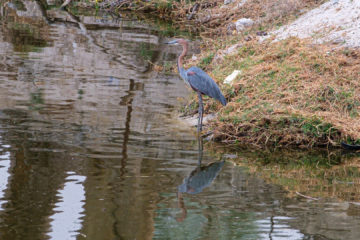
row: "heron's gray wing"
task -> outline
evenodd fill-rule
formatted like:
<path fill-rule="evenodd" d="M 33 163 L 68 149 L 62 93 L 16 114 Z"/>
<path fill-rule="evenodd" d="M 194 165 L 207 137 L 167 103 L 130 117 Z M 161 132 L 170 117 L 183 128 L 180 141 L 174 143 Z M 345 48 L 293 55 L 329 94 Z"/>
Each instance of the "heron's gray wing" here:
<path fill-rule="evenodd" d="M 184 183 L 178 187 L 179 191 L 182 192 L 186 192 L 192 194 L 196 194 L 200 192 L 205 188 L 209 186 L 220 172 L 225 162 L 221 161 L 222 162 L 216 162 L 212 163 L 207 166 L 204 166 L 199 169 L 194 170 L 185 180 L 184 178 Z"/>
<path fill-rule="evenodd" d="M 191 87 L 198 91 L 215 99 L 219 101 L 225 106 L 226 104 L 226 100 L 215 81 L 206 73 L 201 69 L 197 67 L 192 67 L 187 70 L 186 71 L 186 76 Z"/>

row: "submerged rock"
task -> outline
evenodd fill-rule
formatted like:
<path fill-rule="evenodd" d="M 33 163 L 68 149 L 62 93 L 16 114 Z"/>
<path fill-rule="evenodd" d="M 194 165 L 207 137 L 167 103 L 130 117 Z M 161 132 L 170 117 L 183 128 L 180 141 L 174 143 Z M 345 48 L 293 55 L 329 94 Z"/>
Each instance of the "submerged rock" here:
<path fill-rule="evenodd" d="M 234 159 L 238 158 L 237 154 L 225 154 L 221 157 L 224 159 Z"/>
<path fill-rule="evenodd" d="M 184 120 L 191 126 L 197 126 L 198 120 L 198 116 L 196 113 L 194 116 L 186 117 L 182 119 Z M 203 117 L 203 125 L 207 125 L 209 121 L 210 121 L 214 119 L 215 119 L 216 115 L 214 114 L 209 114 Z"/>

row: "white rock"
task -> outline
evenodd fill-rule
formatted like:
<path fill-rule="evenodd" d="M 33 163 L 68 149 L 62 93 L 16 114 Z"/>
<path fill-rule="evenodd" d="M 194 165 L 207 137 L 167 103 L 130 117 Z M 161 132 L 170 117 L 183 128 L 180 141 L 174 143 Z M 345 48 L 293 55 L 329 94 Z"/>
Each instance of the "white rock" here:
<path fill-rule="evenodd" d="M 223 51 L 218 51 L 220 52 L 217 52 L 213 60 L 215 63 L 219 63 L 224 60 L 224 55 Z"/>
<path fill-rule="evenodd" d="M 290 24 L 282 27 L 272 33 L 277 38 L 274 40 L 281 40 L 292 36 L 300 38 L 312 38 L 315 43 L 321 43 L 328 42 L 340 44 L 346 47 L 360 47 L 360 0 L 332 0 L 326 2 L 320 6 L 304 14 Z"/>
<path fill-rule="evenodd" d="M 195 60 L 193 61 L 197 60 L 197 56 L 193 55 L 192 56 L 192 60 Z"/>
<path fill-rule="evenodd" d="M 247 18 L 240 18 L 242 19 L 238 19 L 235 23 L 236 29 L 238 32 L 242 31 L 247 27 L 249 27 L 253 25 L 254 23 L 255 22 L 251 19 Z"/>
<path fill-rule="evenodd" d="M 242 44 L 238 43 L 239 44 L 235 44 L 224 50 L 219 50 L 216 54 L 213 60 L 216 63 L 220 63 L 218 62 L 223 61 L 225 56 L 230 55 L 234 53 L 235 53 L 238 48 L 242 47 Z"/>
<path fill-rule="evenodd" d="M 240 43 L 236 44 L 235 44 L 226 49 L 224 53 L 226 55 L 233 54 L 236 50 L 238 48 L 242 47 L 242 44 L 238 44 Z"/>
<path fill-rule="evenodd" d="M 224 4 L 226 5 L 232 3 L 234 1 L 232 0 L 224 0 Z"/>
<path fill-rule="evenodd" d="M 248 0 L 242 0 L 239 4 L 238 2 L 237 8 L 241 8 L 247 1 Z"/>
<path fill-rule="evenodd" d="M 229 84 L 231 84 L 241 72 L 240 70 L 234 70 L 232 74 L 231 74 L 225 78 L 224 83 Z"/>

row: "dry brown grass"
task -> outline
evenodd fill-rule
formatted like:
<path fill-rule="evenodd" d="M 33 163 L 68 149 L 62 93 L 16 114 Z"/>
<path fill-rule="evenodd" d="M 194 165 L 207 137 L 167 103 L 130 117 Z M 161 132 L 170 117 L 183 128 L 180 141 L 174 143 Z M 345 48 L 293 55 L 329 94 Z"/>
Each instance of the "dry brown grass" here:
<path fill-rule="evenodd" d="M 220 116 L 213 126 L 216 139 L 224 142 L 237 143 L 249 143 L 260 146 L 269 145 L 283 146 L 294 145 L 309 147 L 316 145 L 329 146 L 337 146 L 341 140 L 349 139 L 360 140 L 360 121 L 358 117 L 360 112 L 360 65 L 359 52 L 355 50 L 340 49 L 335 50 L 334 46 L 316 45 L 312 44 L 308 41 L 293 38 L 272 44 L 270 40 L 261 44 L 256 41 L 245 42 L 242 48 L 234 55 L 225 58 L 222 64 L 209 65 L 207 70 L 212 70 L 212 76 L 220 82 L 235 69 L 243 70 L 241 76 L 237 78 L 233 86 L 223 86 L 223 90 L 229 101 L 228 105 L 220 110 Z M 208 108 L 214 108 L 211 104 Z"/>

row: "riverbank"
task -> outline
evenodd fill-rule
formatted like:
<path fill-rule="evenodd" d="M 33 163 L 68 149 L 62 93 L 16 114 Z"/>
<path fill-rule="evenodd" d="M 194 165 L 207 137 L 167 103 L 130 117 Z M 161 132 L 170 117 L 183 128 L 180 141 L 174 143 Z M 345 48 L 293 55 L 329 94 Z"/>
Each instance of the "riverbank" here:
<path fill-rule="evenodd" d="M 111 1 L 95 2 L 100 6 L 106 8 L 150 12 L 164 19 L 170 19 L 182 29 L 190 25 L 199 32 L 202 39 L 202 52 L 194 57 L 188 56 L 187 66 L 198 65 L 211 75 L 219 85 L 228 101 L 228 105 L 224 107 L 212 100 L 205 98 L 205 114 L 217 112 L 216 117 L 208 123 L 208 130 L 213 132 L 212 139 L 229 144 L 249 144 L 259 147 L 269 146 L 274 147 L 296 146 L 301 148 L 322 147 L 339 147 L 341 142 L 360 143 L 360 123 L 358 119 L 360 108 L 359 76 L 360 72 L 359 51 L 351 46 L 345 45 L 347 37 L 329 39 L 325 36 L 333 34 L 333 30 L 345 30 L 346 25 L 341 25 L 341 20 L 332 23 L 334 19 L 346 18 L 348 8 L 357 7 L 351 0 L 329 1 L 289 0 L 281 2 L 270 0 L 260 2 L 253 0 L 247 0 L 192 2 L 159 0 L 145 2 L 123 1 L 111 6 Z M 319 16 L 324 19 L 327 13 L 331 19 L 324 23 L 317 23 L 316 28 L 311 32 L 303 19 Z M 183 110 L 184 114 L 196 114 L 197 99 L 195 94 Z M 308 34 L 297 36 L 305 39 L 290 37 L 300 31 L 301 27 L 308 30 Z M 233 73 L 233 79 L 224 80 Z M 329 14 L 334 9 L 335 13 Z M 333 25 L 325 25 L 329 22 Z"/>
<path fill-rule="evenodd" d="M 360 136 L 360 123 L 358 119 L 360 107 L 359 74 L 359 51 L 353 46 L 346 45 L 347 36 L 343 34 L 340 43 L 335 37 L 326 42 L 326 34 L 334 34 L 329 30 L 341 27 L 334 24 L 326 27 L 325 31 L 312 30 L 317 33 L 312 36 L 304 35 L 305 39 L 301 39 L 292 37 L 276 39 L 277 34 L 287 31 L 287 26 L 278 29 L 273 36 L 268 37 L 277 27 L 268 23 L 265 27 L 258 18 L 253 25 L 231 35 L 222 37 L 218 40 L 207 40 L 204 49 L 196 61 L 191 61 L 188 65 L 201 65 L 215 79 L 221 87 L 229 103 L 223 108 L 212 100 L 206 101 L 205 112 L 218 112 L 217 117 L 210 124 L 214 140 L 232 144 L 250 144 L 259 147 L 269 146 L 274 147 L 296 146 L 304 148 L 319 147 L 340 147 L 340 141 L 359 142 Z M 344 17 L 350 7 L 355 7 L 345 1 L 335 2 L 330 1 L 314 11 L 309 11 L 305 17 L 317 16 L 312 12 L 319 14 L 337 8 L 343 15 L 328 15 L 334 18 Z M 282 24 L 291 23 L 295 16 L 290 15 L 284 16 Z M 296 16 L 300 18 L 293 24 L 301 29 L 302 25 L 297 23 L 303 21 L 301 16 Z M 236 76 L 228 84 L 224 80 L 231 75 Z M 196 95 L 190 106 L 196 109 Z"/>
<path fill-rule="evenodd" d="M 212 124 L 214 131 L 214 139 L 230 143 L 247 142 L 260 146 L 265 145 L 281 146 L 296 145 L 304 147 L 321 146 L 337 146 L 340 141 L 348 139 L 359 139 L 360 125 L 358 118 L 359 112 L 359 66 L 358 51 L 349 49 L 334 49 L 333 46 L 315 45 L 308 41 L 293 38 L 274 43 L 270 41 L 259 43 L 255 40 L 243 44 L 236 53 L 226 57 L 221 62 L 209 64 L 208 68 L 215 79 L 224 79 L 236 69 L 241 73 L 229 84 L 224 84 L 222 88 L 229 102 L 227 106 L 220 109 L 217 120 Z"/>

